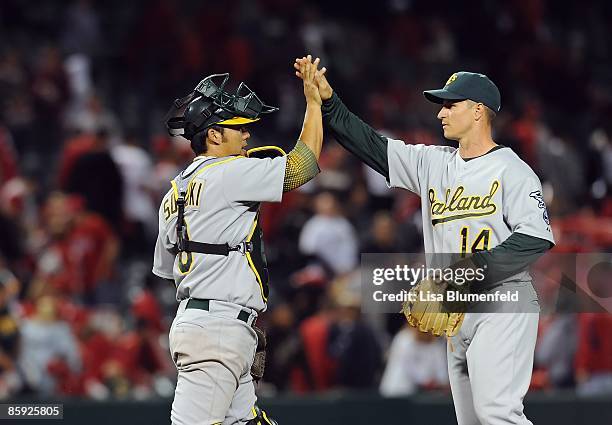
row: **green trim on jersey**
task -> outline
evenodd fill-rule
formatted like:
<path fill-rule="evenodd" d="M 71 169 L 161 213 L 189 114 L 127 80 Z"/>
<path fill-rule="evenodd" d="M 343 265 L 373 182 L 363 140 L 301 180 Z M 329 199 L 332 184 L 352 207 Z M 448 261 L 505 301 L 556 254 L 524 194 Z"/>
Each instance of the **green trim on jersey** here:
<path fill-rule="evenodd" d="M 263 238 L 263 232 L 259 223 L 259 218 L 260 212 L 258 211 L 253 223 L 251 230 L 246 240 L 247 243 L 253 243 L 253 249 L 252 253 L 246 251 L 245 256 L 249 266 L 253 272 L 259 285 L 262 298 L 265 304 L 267 302 L 269 291 L 269 272 L 267 266 L 267 260 L 265 254 Z"/>
<path fill-rule="evenodd" d="M 481 155 L 473 157 L 467 158 L 461 158 L 466 162 L 489 154 L 503 148 L 506 148 L 506 146 L 502 145 L 497 145 L 495 146 L 485 153 Z"/>

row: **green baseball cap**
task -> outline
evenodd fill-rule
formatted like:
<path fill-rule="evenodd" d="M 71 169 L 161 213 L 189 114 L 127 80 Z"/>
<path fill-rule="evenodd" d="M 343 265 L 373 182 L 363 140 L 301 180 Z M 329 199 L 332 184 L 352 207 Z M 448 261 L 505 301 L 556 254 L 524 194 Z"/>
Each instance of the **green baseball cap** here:
<path fill-rule="evenodd" d="M 451 75 L 442 89 L 430 90 L 422 92 L 429 101 L 440 104 L 447 100 L 454 101 L 466 100 L 467 99 L 483 104 L 495 112 L 499 112 L 501 108 L 501 96 L 499 90 L 495 84 L 484 74 L 461 71 Z"/>

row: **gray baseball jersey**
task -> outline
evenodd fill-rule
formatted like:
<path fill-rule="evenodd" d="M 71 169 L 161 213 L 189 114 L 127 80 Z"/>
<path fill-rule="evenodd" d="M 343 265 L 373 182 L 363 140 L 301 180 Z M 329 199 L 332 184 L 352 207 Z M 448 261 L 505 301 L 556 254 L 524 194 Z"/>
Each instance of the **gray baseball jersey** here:
<path fill-rule="evenodd" d="M 215 244 L 227 243 L 231 246 L 235 246 L 246 240 L 253 231 L 260 202 L 281 202 L 287 156 L 261 159 L 233 156 L 207 164 L 211 157 L 198 157 L 183 173 L 190 178 L 186 199 L 185 218 L 189 239 L 194 241 Z M 261 285 L 257 279 L 255 269 L 243 253 L 236 251 L 230 252 L 228 256 L 195 253 L 175 255 L 170 252 L 177 241 L 176 231 L 177 211 L 175 190 L 170 189 L 163 199 L 159 211 L 159 233 L 155 248 L 153 273 L 165 279 L 173 279 L 177 287 L 177 300 L 196 298 L 226 301 L 260 311 L 265 310 L 266 304 Z"/>
<path fill-rule="evenodd" d="M 494 248 L 516 232 L 554 242 L 539 180 L 533 171 L 509 148 L 497 148 L 484 155 L 466 161 L 460 157 L 458 149 L 450 147 L 415 145 L 406 145 L 400 140 L 388 140 L 389 181 L 391 186 L 405 188 L 421 196 L 422 202 L 424 242 L 426 253 L 467 253 Z M 528 272 L 524 271 L 501 282 L 505 287 L 518 291 L 530 310 L 526 312 L 515 303 L 506 303 L 496 307 L 498 311 L 484 313 L 468 310 L 459 333 L 449 339 L 447 354 L 449 376 L 458 425 L 493 423 L 499 418 L 504 418 L 504 423 L 527 425 L 532 423 L 524 416 L 522 401 L 530 382 L 537 331 L 539 305 Z"/>
<path fill-rule="evenodd" d="M 407 189 L 419 195 L 422 201 L 424 245 L 426 253 L 470 253 L 479 250 L 489 250 L 504 241 L 514 232 L 536 237 L 554 242 L 539 179 L 527 164 L 520 159 L 510 148 L 503 147 L 467 161 L 461 158 L 458 148 L 443 146 L 407 145 L 403 141 L 388 139 L 389 186 Z"/>

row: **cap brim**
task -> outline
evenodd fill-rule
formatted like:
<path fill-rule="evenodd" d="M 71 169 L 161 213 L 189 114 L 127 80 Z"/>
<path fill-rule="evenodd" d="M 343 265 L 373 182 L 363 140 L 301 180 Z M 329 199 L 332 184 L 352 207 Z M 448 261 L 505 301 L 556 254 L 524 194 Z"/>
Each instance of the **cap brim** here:
<path fill-rule="evenodd" d="M 422 92 L 426 99 L 434 103 L 441 104 L 445 101 L 450 100 L 454 100 L 456 101 L 461 100 L 465 100 L 466 98 L 455 93 L 449 91 L 445 89 L 439 89 L 435 90 L 429 90 Z"/>
<path fill-rule="evenodd" d="M 218 125 L 243 125 L 252 123 L 257 121 L 261 118 L 250 119 L 252 118 L 240 117 L 233 117 L 233 118 L 216 123 Z"/>

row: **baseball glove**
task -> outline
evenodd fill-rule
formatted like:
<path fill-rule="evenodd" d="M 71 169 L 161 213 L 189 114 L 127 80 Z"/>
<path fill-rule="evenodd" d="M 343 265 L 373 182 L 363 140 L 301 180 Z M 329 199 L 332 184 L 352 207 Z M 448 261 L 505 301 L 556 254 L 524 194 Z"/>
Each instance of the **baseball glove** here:
<path fill-rule="evenodd" d="M 451 289 L 455 290 L 446 282 L 437 282 L 429 279 L 425 279 L 411 289 L 411 297 L 402 305 L 402 312 L 411 326 L 416 327 L 419 331 L 432 334 L 436 336 L 440 336 L 444 334 L 449 337 L 456 335 L 461 327 L 465 314 L 465 305 L 453 303 L 452 305 L 446 302 L 446 292 Z"/>
<path fill-rule="evenodd" d="M 267 342 L 266 338 L 265 333 L 262 329 L 256 326 L 252 326 L 257 335 L 257 346 L 255 355 L 254 360 L 250 372 L 255 382 L 261 380 L 264 374 L 265 367 L 266 353 L 266 348 Z"/>

